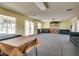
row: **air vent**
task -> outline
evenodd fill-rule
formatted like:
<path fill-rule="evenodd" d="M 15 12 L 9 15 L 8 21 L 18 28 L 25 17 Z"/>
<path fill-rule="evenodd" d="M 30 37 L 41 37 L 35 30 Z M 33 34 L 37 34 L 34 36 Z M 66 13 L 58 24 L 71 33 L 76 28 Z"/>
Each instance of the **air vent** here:
<path fill-rule="evenodd" d="M 68 9 L 65 10 L 67 11 L 72 11 L 74 9 L 70 8 Z"/>

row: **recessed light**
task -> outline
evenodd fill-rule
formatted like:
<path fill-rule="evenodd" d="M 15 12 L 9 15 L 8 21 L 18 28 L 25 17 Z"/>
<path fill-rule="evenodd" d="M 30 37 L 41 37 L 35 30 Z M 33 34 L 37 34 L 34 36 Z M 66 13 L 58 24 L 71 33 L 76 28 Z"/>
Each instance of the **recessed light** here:
<path fill-rule="evenodd" d="M 51 19 L 54 20 L 55 20 L 55 18 Z"/>
<path fill-rule="evenodd" d="M 36 16 L 36 14 L 32 15 L 35 16 Z"/>

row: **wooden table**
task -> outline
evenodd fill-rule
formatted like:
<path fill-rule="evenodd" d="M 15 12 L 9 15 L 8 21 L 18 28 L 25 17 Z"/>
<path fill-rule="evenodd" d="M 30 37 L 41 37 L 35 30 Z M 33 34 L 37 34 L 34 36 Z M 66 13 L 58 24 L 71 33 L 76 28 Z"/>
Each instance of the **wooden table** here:
<path fill-rule="evenodd" d="M 37 56 L 37 52 L 38 40 L 36 39 L 30 38 L 32 37 L 20 36 L 22 37 L 18 37 L 6 40 L 0 41 L 0 51 L 10 56 L 22 56 L 23 54 L 23 52 L 24 54 L 26 50 L 27 54 L 30 50 L 31 49 L 34 47 L 36 48 L 36 54 Z"/>

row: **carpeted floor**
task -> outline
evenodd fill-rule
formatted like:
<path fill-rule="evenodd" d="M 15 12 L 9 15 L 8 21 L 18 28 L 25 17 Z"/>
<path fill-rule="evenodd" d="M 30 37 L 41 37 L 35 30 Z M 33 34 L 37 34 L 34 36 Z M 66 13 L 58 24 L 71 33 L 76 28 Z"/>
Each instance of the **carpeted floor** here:
<path fill-rule="evenodd" d="M 40 45 L 38 49 L 38 56 L 78 56 L 79 54 L 78 55 L 79 50 L 78 52 L 79 49 L 75 47 L 72 43 L 71 41 L 70 43 L 69 36 L 70 35 L 58 34 L 50 34 L 44 33 L 46 34 L 41 34 L 33 36 L 33 38 L 38 38 L 40 42 Z M 27 55 L 35 56 L 34 55 L 34 50 Z"/>
<path fill-rule="evenodd" d="M 55 34 L 49 33 L 51 34 L 46 33 L 44 34 L 34 35 L 30 37 L 35 38 L 36 38 L 40 41 L 40 45 L 37 50 L 38 56 L 78 56 L 79 54 L 79 49 L 72 44 L 72 42 L 70 42 L 69 37 L 69 35 L 59 34 Z M 28 52 L 27 56 L 35 56 L 35 49 L 34 49 L 29 53 Z"/>

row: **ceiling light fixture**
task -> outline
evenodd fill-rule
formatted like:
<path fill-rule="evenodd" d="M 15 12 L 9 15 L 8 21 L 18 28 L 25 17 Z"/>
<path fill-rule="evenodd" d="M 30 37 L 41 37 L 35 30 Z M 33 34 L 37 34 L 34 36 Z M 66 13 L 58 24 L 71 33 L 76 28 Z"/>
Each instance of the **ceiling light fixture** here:
<path fill-rule="evenodd" d="M 39 10 L 43 10 L 42 11 L 47 9 L 46 4 L 45 6 L 44 2 L 35 2 L 35 4 L 41 9 Z"/>

